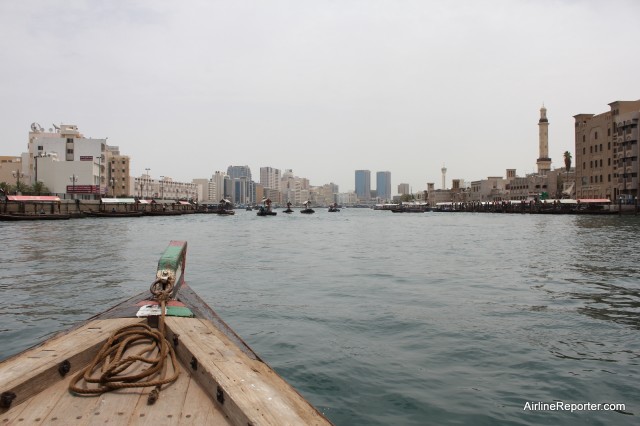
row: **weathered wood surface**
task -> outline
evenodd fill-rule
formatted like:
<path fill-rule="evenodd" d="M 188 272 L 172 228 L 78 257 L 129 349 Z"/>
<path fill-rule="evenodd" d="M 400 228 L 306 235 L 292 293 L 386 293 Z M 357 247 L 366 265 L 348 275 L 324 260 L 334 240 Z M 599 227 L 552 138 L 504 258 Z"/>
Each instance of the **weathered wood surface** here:
<path fill-rule="evenodd" d="M 16 356 L 10 358 L 0 363 L 0 392 L 12 392 L 16 394 L 16 399 L 12 402 L 12 406 L 19 404 L 35 394 L 60 381 L 61 376 L 58 370 L 60 363 L 66 360 L 70 362 L 70 370 L 66 375 L 73 375 L 93 358 L 104 342 L 108 339 L 112 332 L 125 325 L 142 321 L 144 319 L 128 318 L 105 321 L 93 321 L 67 333 L 60 334 L 49 340 Z"/>
<path fill-rule="evenodd" d="M 182 363 L 188 365 L 193 375 L 235 424 L 266 425 L 326 425 L 330 424 L 321 414 L 287 383 L 262 361 L 250 358 L 228 337 L 206 319 L 192 318 L 167 318 L 166 322 L 170 342 L 175 334 L 179 336 L 176 351 Z"/>
<path fill-rule="evenodd" d="M 0 424 L 15 425 L 25 424 L 48 425 L 102 425 L 106 424 L 127 425 L 198 425 L 206 424 L 233 425 L 230 421 L 189 373 L 188 366 L 182 366 L 182 372 L 177 381 L 163 388 L 157 401 L 153 406 L 146 403 L 152 387 L 123 389 L 96 396 L 79 396 L 71 394 L 68 390 L 70 375 L 56 382 L 52 386 L 19 405 L 12 405 L 12 409 L 0 414 Z"/>
<path fill-rule="evenodd" d="M 155 405 L 147 405 L 147 397 L 152 388 L 129 388 L 94 396 L 80 396 L 69 393 L 68 388 L 71 378 L 92 359 L 111 334 L 120 327 L 146 320 L 137 318 L 95 319 L 66 333 L 62 333 L 35 347 L 0 363 L 0 392 L 13 391 L 17 396 L 9 409 L 0 409 L 0 424 L 102 424 L 106 423 L 164 425 L 232 424 L 243 425 L 325 425 L 330 423 L 296 391 L 253 353 L 230 329 L 221 329 L 206 318 L 166 317 L 167 337 L 171 343 L 177 334 L 176 351 L 181 364 L 181 373 L 177 381 L 164 387 Z M 63 378 L 57 368 L 65 359 L 71 363 L 71 369 Z M 192 361 L 195 357 L 197 368 L 193 368 Z M 136 299 L 129 299 L 124 308 Z M 119 310 L 110 310 L 110 316 Z M 213 315 L 218 316 L 203 304 Z M 127 309 L 119 312 L 132 312 Z"/>
<path fill-rule="evenodd" d="M 0 392 L 16 394 L 9 407 L 0 408 L 0 424 L 103 424 L 168 425 L 231 424 L 256 426 L 261 425 L 326 425 L 330 424 L 319 412 L 257 356 L 241 338 L 192 290 L 184 283 L 177 297 L 196 318 L 166 316 L 166 338 L 173 344 L 181 366 L 181 373 L 176 381 L 164 386 L 156 403 L 149 406 L 147 398 L 153 387 L 121 389 L 96 396 L 77 396 L 68 390 L 73 377 L 90 362 L 113 333 L 124 326 L 146 321 L 136 317 L 138 303 L 149 297 L 148 292 L 137 295 L 77 326 L 0 363 Z M 172 241 L 158 264 L 158 271 L 170 270 L 176 272 L 176 291 L 183 282 L 186 242 Z M 141 373 L 147 364 L 135 363 L 122 372 L 126 376 Z M 66 361 L 71 365 L 65 376 L 59 372 L 60 364 Z M 124 357 L 139 350 L 130 347 Z M 167 376 L 173 376 L 172 371 L 167 371 Z"/>

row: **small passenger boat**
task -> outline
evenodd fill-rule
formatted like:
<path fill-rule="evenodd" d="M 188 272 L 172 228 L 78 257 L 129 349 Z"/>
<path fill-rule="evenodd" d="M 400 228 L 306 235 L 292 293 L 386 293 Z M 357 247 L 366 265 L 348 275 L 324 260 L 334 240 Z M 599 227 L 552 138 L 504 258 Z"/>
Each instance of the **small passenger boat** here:
<path fill-rule="evenodd" d="M 230 201 L 226 199 L 222 199 L 219 203 L 218 208 L 215 213 L 219 215 L 233 215 L 236 213 L 233 209 L 233 205 Z"/>
<path fill-rule="evenodd" d="M 149 293 L 142 293 L 82 323 L 0 363 L 0 424 L 128 424 L 305 425 L 330 425 L 329 421 L 253 352 L 229 327 L 184 281 L 187 242 L 171 241 L 158 263 L 158 268 Z"/>
<path fill-rule="evenodd" d="M 295 211 L 291 209 L 291 204 L 292 206 L 291 202 L 287 202 L 287 209 L 282 211 L 285 213 L 292 213 Z"/>
<path fill-rule="evenodd" d="M 328 212 L 340 212 L 340 208 L 339 210 L 337 203 L 334 203 L 329 207 Z"/>
<path fill-rule="evenodd" d="M 257 216 L 274 216 L 278 214 L 272 210 L 272 201 L 268 198 L 264 199 L 263 200 L 263 204 L 264 205 L 260 206 L 258 213 L 257 211 Z"/>
<path fill-rule="evenodd" d="M 310 207 L 311 202 L 310 201 L 306 201 L 302 204 L 306 207 L 304 209 L 300 210 L 300 213 L 306 214 L 310 214 L 315 213 L 315 210 Z"/>

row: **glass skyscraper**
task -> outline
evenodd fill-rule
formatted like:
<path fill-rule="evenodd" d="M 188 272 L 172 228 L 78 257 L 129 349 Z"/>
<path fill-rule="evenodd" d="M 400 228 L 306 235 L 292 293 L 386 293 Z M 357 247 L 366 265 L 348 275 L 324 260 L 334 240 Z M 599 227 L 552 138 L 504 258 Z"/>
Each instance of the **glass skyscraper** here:
<path fill-rule="evenodd" d="M 377 197 L 382 200 L 391 200 L 391 173 L 388 171 L 379 171 L 376 175 L 376 187 Z"/>
<path fill-rule="evenodd" d="M 355 170 L 355 190 L 358 200 L 369 200 L 371 196 L 371 191 L 370 178 L 371 172 L 368 170 Z"/>

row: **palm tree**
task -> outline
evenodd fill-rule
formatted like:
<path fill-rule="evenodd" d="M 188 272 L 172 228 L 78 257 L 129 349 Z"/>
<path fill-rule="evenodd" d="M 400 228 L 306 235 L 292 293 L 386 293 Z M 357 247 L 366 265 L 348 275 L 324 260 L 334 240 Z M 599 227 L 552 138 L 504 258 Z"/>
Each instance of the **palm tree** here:
<path fill-rule="evenodd" d="M 572 156 L 570 152 L 569 151 L 565 151 L 563 155 L 564 157 L 565 168 L 567 172 L 568 173 L 571 167 L 572 160 Z"/>
<path fill-rule="evenodd" d="M 564 159 L 566 173 L 567 179 L 567 185 L 568 183 L 568 172 L 570 171 L 572 160 L 572 156 L 570 152 L 569 151 L 565 151 L 563 155 Z"/>
<path fill-rule="evenodd" d="M 49 193 L 50 191 L 44 184 L 42 181 L 38 181 L 34 183 L 30 189 L 32 193 L 36 195 L 40 195 L 44 193 Z"/>

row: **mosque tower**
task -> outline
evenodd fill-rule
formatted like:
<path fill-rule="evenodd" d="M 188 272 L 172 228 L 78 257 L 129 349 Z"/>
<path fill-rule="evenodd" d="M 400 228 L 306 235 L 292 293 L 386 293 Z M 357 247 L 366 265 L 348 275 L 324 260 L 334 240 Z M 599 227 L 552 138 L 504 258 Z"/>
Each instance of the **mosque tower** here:
<path fill-rule="evenodd" d="M 443 163 L 443 167 L 441 168 L 442 178 L 442 188 L 443 190 L 446 189 L 446 175 L 447 169 Z"/>
<path fill-rule="evenodd" d="M 538 174 L 542 175 L 546 175 L 551 169 L 551 158 L 549 158 L 548 147 L 548 128 L 549 124 L 546 115 L 546 109 L 543 105 L 540 111 L 540 117 L 538 125 L 539 127 L 539 157 L 537 160 Z"/>

